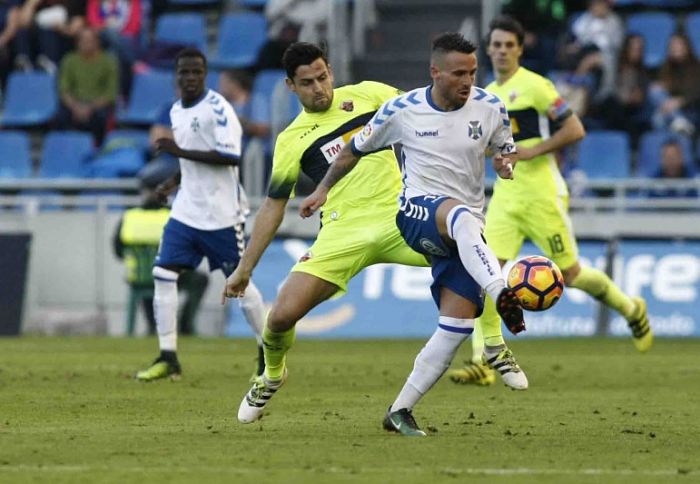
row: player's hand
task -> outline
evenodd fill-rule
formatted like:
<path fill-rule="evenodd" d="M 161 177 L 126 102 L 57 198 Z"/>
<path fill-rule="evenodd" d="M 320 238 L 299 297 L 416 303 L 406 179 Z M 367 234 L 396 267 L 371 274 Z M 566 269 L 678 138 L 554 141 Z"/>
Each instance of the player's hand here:
<path fill-rule="evenodd" d="M 155 146 L 157 154 L 165 152 L 175 156 L 179 156 L 181 150 L 172 138 L 161 138 L 155 141 Z"/>
<path fill-rule="evenodd" d="M 537 156 L 535 151 L 533 148 L 529 148 L 518 145 L 517 148 L 517 159 L 520 160 L 526 161 L 531 159 Z"/>
<path fill-rule="evenodd" d="M 499 154 L 498 154 L 493 157 L 493 166 L 498 176 L 504 179 L 513 179 L 513 167 L 512 160 Z"/>
<path fill-rule="evenodd" d="M 318 186 L 314 192 L 304 199 L 300 207 L 299 211 L 301 218 L 307 218 L 311 216 L 326 202 L 327 198 L 327 191 L 322 186 Z"/>
<path fill-rule="evenodd" d="M 248 285 L 251 277 L 250 273 L 244 272 L 239 266 L 227 279 L 221 298 L 221 304 L 224 305 L 227 298 L 238 298 L 243 296 Z"/>

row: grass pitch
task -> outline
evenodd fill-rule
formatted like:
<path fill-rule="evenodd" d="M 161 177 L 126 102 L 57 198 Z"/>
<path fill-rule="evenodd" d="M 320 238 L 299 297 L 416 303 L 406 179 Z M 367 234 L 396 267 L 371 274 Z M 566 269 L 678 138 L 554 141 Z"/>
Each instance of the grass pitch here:
<path fill-rule="evenodd" d="M 414 410 L 418 422 L 430 434 L 426 439 L 404 438 L 380 430 L 383 414 L 405 380 L 422 341 L 299 341 L 289 356 L 290 379 L 273 399 L 262 422 L 244 426 L 236 422 L 237 407 L 248 386 L 255 350 L 252 341 L 181 339 L 179 355 L 185 372 L 182 382 L 138 383 L 131 378 L 136 370 L 146 366 L 156 353 L 156 339 L 27 338 L 0 340 L 0 482 L 142 482 L 146 483 L 201 482 L 267 483 L 272 482 L 388 482 L 591 483 L 700 482 L 700 340 L 659 340 L 648 355 L 637 354 L 629 340 L 576 339 L 513 342 L 511 346 L 529 375 L 531 388 L 525 392 L 512 392 L 499 383 L 489 388 L 457 386 L 443 378 Z"/>

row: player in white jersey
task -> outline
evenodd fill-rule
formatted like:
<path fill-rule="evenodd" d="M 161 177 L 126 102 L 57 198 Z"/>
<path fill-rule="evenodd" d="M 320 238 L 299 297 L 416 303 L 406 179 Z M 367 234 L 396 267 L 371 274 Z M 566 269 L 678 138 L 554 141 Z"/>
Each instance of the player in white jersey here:
<path fill-rule="evenodd" d="M 434 40 L 430 67 L 433 84 L 387 101 L 360 133 L 344 148 L 315 191 L 303 202 L 300 210 L 303 217 L 309 216 L 324 203 L 328 190 L 355 166 L 362 155 L 398 142 L 402 144 L 403 177 L 404 189 L 400 197 L 397 224 L 404 239 L 415 250 L 430 256 L 433 276 L 432 293 L 440 312 L 438 328 L 416 358 L 414 368 L 397 398 L 388 410 L 383 423 L 385 429 L 407 435 L 424 436 L 412 415 L 412 409 L 448 368 L 459 346 L 473 332 L 474 320 L 482 311 L 484 289 L 495 300 L 500 314 L 511 331 L 515 334 L 525 329 L 522 310 L 514 292 L 506 287 L 497 260 L 483 239 L 484 177 L 485 151 L 494 152 L 494 166 L 501 177 L 512 178 L 512 165 L 509 157 L 516 153 L 506 110 L 499 99 L 473 86 L 477 65 L 475 46 L 456 33 L 445 33 Z M 497 364 L 516 365 L 510 376 L 510 386 L 527 385 L 512 357 Z"/>
<path fill-rule="evenodd" d="M 176 59 L 176 80 L 182 96 L 172 107 L 170 115 L 174 139 L 162 138 L 157 141 L 157 149 L 179 157 L 180 175 L 165 187 L 161 187 L 161 193 L 172 191 L 179 184 L 180 188 L 173 205 L 154 264 L 153 273 L 155 285 L 154 310 L 161 354 L 148 369 L 137 373 L 136 378 L 145 382 L 166 377 L 177 378 L 182 373 L 177 357 L 177 280 L 182 271 L 195 269 L 206 256 L 211 271 L 221 268 L 226 277 L 230 275 L 238 264 L 244 248 L 243 224 L 247 213 L 247 204 L 239 180 L 237 167 L 241 156 L 241 126 L 232 107 L 220 94 L 205 87 L 207 68 L 206 58 L 199 50 L 187 48 L 180 52 Z M 260 337 L 264 323 L 264 309 L 262 297 L 258 289 L 252 284 L 240 300 L 242 309 L 260 344 Z"/>

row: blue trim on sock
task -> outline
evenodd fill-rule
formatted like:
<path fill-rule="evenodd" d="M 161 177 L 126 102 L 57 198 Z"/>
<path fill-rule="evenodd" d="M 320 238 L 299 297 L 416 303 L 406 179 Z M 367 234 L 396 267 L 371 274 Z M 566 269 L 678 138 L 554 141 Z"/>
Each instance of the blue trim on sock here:
<path fill-rule="evenodd" d="M 452 238 L 455 239 L 454 234 L 454 226 L 456 222 L 457 217 L 463 212 L 472 213 L 465 207 L 459 207 L 455 212 L 452 218 L 452 220 L 450 226 L 450 233 L 452 234 Z"/>
<path fill-rule="evenodd" d="M 438 327 L 446 331 L 457 333 L 470 335 L 473 332 L 474 328 L 447 326 L 448 325 L 439 324 Z"/>
<path fill-rule="evenodd" d="M 154 279 L 157 280 L 165 282 L 176 283 L 177 283 L 177 279 L 169 279 L 156 276 L 154 276 Z"/>

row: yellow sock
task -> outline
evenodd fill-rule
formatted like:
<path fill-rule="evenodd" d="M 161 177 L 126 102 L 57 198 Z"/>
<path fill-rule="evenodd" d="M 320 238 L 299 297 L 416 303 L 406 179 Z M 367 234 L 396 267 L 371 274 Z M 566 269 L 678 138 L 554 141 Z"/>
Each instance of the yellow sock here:
<path fill-rule="evenodd" d="M 497 312 L 495 303 L 490 296 L 486 296 L 484 303 L 484 310 L 478 321 L 480 322 L 484 342 L 486 346 L 496 346 L 505 344 L 503 337 L 501 325 L 501 319 Z"/>
<path fill-rule="evenodd" d="M 281 379 L 285 368 L 286 354 L 293 344 L 295 339 L 295 328 L 293 327 L 286 331 L 278 333 L 270 331 L 266 326 L 263 331 L 262 337 L 263 341 L 263 348 L 265 360 L 265 376 L 271 380 L 277 380 Z"/>
<path fill-rule="evenodd" d="M 580 272 L 570 285 L 575 288 L 582 290 L 601 302 L 614 309 L 628 319 L 633 314 L 635 307 L 634 302 L 626 295 L 621 290 L 603 271 L 589 267 L 581 266 Z"/>

